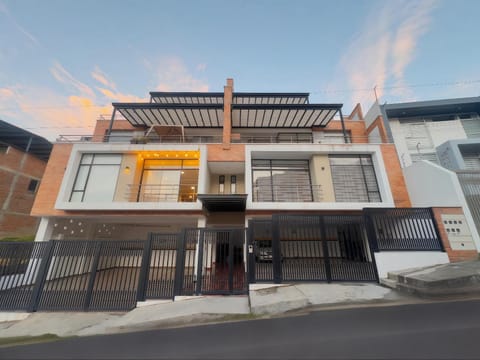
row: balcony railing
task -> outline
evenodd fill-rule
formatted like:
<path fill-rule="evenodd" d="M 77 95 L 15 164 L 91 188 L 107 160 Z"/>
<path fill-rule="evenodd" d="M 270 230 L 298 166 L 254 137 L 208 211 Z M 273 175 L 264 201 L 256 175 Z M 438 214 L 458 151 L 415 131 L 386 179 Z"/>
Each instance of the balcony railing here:
<path fill-rule="evenodd" d="M 301 185 L 294 183 L 274 185 L 271 184 L 267 185 L 254 186 L 253 190 L 253 201 L 256 202 L 322 202 L 324 198 L 321 185 Z"/>
<path fill-rule="evenodd" d="M 102 142 L 115 143 L 129 143 L 136 144 L 159 143 L 222 143 L 222 135 L 188 135 L 183 136 L 179 135 L 159 136 L 151 137 L 140 136 L 118 135 L 60 135 L 56 140 L 57 142 L 66 143 Z"/>
<path fill-rule="evenodd" d="M 183 184 L 129 184 L 125 196 L 125 200 L 129 202 L 195 202 L 197 199 L 197 184 L 187 184 L 181 183 Z"/>
<path fill-rule="evenodd" d="M 205 144 L 214 143 L 218 144 L 223 142 L 223 136 L 218 134 L 206 135 L 186 135 L 144 136 L 117 135 L 113 134 L 109 135 L 60 135 L 55 141 L 62 143 L 79 143 L 92 142 L 99 143 L 103 142 L 114 143 L 130 143 L 134 144 L 161 143 L 186 143 Z M 290 143 L 306 143 L 329 144 L 344 144 L 345 142 L 343 135 L 328 136 L 316 139 L 309 133 L 304 133 L 292 134 L 288 136 L 273 133 L 271 134 L 265 134 L 232 136 L 231 143 L 254 144 L 267 144 Z M 380 137 L 359 135 L 353 136 L 348 135 L 347 143 L 370 143 L 377 144 L 384 143 Z"/>

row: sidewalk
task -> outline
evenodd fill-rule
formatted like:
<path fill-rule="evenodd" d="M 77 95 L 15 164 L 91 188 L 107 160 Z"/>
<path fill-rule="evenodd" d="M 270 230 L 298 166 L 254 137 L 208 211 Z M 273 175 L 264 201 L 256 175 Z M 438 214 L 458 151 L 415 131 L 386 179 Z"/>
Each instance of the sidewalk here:
<path fill-rule="evenodd" d="M 83 336 L 109 334 L 123 332 L 146 330 L 163 327 L 181 326 L 199 324 L 210 322 L 242 320 L 274 316 L 311 306 L 323 306 L 361 304 L 376 302 L 398 302 L 405 298 L 394 291 L 377 284 L 363 283 L 346 283 L 344 284 L 318 284 L 274 285 L 270 284 L 252 285 L 249 296 L 211 296 L 177 297 L 175 301 L 163 300 L 139 303 L 138 307 L 129 312 L 49 312 L 27 313 L 0 313 L 0 332 L 2 337 L 37 336 L 44 334 L 54 334 L 60 336 Z"/>
<path fill-rule="evenodd" d="M 439 294 L 459 300 L 480 294 L 480 261 L 448 264 L 419 269 L 412 269 L 389 274 L 389 279 L 382 279 L 382 283 L 393 288 L 371 283 L 338 283 L 330 284 L 320 283 L 284 284 L 251 284 L 249 296 L 211 296 L 177 297 L 175 301 L 163 300 L 142 302 L 130 312 L 76 312 L 0 313 L 0 337 L 35 336 L 46 334 L 54 334 L 60 336 L 86 336 L 145 330 L 164 327 L 182 326 L 224 321 L 234 321 L 278 316 L 294 312 L 341 307 L 384 305 L 395 305 L 428 301 L 411 294 L 422 295 L 417 289 L 421 288 L 429 290 L 429 294 Z"/>

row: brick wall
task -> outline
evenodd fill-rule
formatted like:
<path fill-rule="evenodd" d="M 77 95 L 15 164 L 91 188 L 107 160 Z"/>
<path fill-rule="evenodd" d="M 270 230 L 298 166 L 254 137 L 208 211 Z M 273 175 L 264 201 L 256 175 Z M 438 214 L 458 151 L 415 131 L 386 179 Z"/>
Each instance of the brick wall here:
<path fill-rule="evenodd" d="M 10 146 L 7 152 L 0 154 L 0 238 L 5 237 L 31 235 L 35 233 L 38 222 L 38 219 L 30 216 L 30 212 L 35 198 L 35 191 L 28 191 L 29 185 L 32 180 L 41 181 L 46 166 L 46 162 L 31 154 L 25 153 Z"/>
<path fill-rule="evenodd" d="M 380 145 L 383 158 L 387 173 L 388 180 L 390 185 L 395 206 L 398 207 L 411 207 L 411 204 L 405 181 L 396 150 L 394 144 L 382 144 Z"/>
<path fill-rule="evenodd" d="M 478 250 L 452 250 L 449 242 L 447 233 L 442 220 L 441 215 L 444 214 L 464 215 L 462 208 L 446 207 L 445 208 L 435 207 L 433 210 L 435 220 L 437 224 L 440 235 L 445 251 L 446 251 L 451 262 L 455 262 L 471 260 L 475 260 L 479 258 Z"/>
<path fill-rule="evenodd" d="M 110 120 L 97 120 L 94 131 L 93 137 L 93 141 L 98 142 L 103 142 L 104 137 L 110 125 Z M 115 120 L 112 129 L 115 130 L 139 130 L 139 129 L 143 130 L 143 128 L 137 128 L 132 126 L 128 121 L 124 120 Z"/>
<path fill-rule="evenodd" d="M 65 215 L 65 211 L 55 210 L 54 207 L 61 185 L 63 178 L 72 149 L 73 145 L 71 144 L 59 143 L 54 145 L 48 163 L 34 203 L 32 208 L 31 215 L 36 216 Z"/>
<path fill-rule="evenodd" d="M 231 144 L 229 148 L 225 149 L 223 144 L 210 144 L 206 146 L 208 150 L 208 155 L 207 160 L 210 161 L 243 162 L 245 161 L 245 145 L 241 144 Z"/>

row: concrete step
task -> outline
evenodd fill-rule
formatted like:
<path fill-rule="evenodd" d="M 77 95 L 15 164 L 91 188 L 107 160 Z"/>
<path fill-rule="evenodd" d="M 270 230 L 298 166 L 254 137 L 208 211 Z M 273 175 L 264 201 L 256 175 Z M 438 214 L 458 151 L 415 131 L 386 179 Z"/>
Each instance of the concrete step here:
<path fill-rule="evenodd" d="M 454 263 L 446 264 L 423 268 L 411 269 L 403 271 L 393 272 L 388 274 L 388 279 L 380 282 L 386 286 L 393 287 L 398 290 L 419 295 L 431 296 L 455 294 L 476 293 L 480 293 L 480 261 L 472 261 L 474 262 Z"/>
<path fill-rule="evenodd" d="M 382 278 L 379 280 L 380 284 L 392 289 L 396 289 L 397 287 L 397 281 L 394 279 L 386 278 Z"/>

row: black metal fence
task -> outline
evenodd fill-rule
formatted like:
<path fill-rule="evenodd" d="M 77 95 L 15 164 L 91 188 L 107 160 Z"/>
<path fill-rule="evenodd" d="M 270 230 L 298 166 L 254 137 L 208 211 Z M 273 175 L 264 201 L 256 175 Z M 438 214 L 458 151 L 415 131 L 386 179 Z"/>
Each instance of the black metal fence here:
<path fill-rule="evenodd" d="M 249 226 L 249 282 L 274 282 L 279 283 L 287 281 L 378 281 L 374 258 L 366 234 L 363 215 L 353 216 L 340 215 L 336 216 L 314 215 L 274 215 L 271 220 L 251 220 Z"/>
<path fill-rule="evenodd" d="M 374 252 L 390 250 L 425 250 L 444 251 L 431 209 L 384 209 L 367 209 L 357 215 L 275 215 L 270 219 L 250 220 L 248 228 L 247 249 L 245 245 L 245 228 L 205 228 L 185 229 L 179 234 L 151 234 L 148 240 L 108 241 L 56 241 L 25 243 L 0 243 L 0 310 L 54 311 L 65 310 L 101 311 L 128 310 L 134 308 L 137 302 L 148 299 L 170 299 L 177 295 L 222 294 L 247 294 L 249 282 L 322 281 L 378 281 Z"/>
<path fill-rule="evenodd" d="M 444 251 L 443 246 L 431 208 L 369 208 L 364 211 L 369 237 L 374 251 Z"/>
<path fill-rule="evenodd" d="M 0 310 L 28 310 L 32 309 L 34 295 L 38 293 L 38 287 L 35 286 L 38 282 L 39 277 L 42 273 L 51 248 L 50 244 L 45 242 L 41 243 L 0 243 Z"/>

